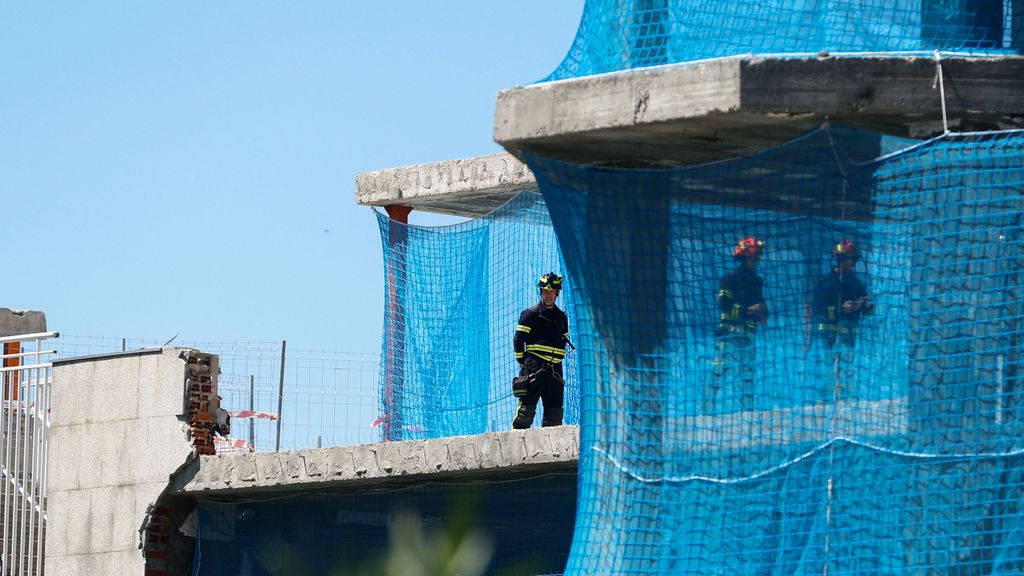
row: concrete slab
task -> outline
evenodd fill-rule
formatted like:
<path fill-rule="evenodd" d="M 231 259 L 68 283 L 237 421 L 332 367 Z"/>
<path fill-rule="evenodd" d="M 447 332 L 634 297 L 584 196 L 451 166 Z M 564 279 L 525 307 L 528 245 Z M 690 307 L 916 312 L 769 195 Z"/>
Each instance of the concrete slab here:
<path fill-rule="evenodd" d="M 68 498 L 67 513 L 70 520 L 67 527 L 68 542 L 64 543 L 56 543 L 53 549 L 65 548 L 69 556 L 89 554 L 89 545 L 92 539 L 91 532 L 95 529 L 102 529 L 92 522 L 91 497 L 91 490 L 75 490 L 67 493 Z M 47 560 L 55 556 L 51 551 L 50 535 L 47 533 Z"/>
<path fill-rule="evenodd" d="M 62 426 L 72 426 L 86 423 L 94 416 L 91 412 L 93 399 L 93 394 L 98 391 L 91 384 L 95 378 L 96 368 L 95 363 L 77 363 L 62 367 L 54 368 L 55 378 L 61 382 L 61 396 L 54 396 L 54 399 L 70 399 L 66 401 L 53 401 L 51 407 L 51 428 L 55 429 Z"/>
<path fill-rule="evenodd" d="M 118 486 L 135 483 L 135 464 L 140 448 L 135 426 L 129 421 L 96 422 L 93 426 L 94 432 L 86 434 L 89 444 L 95 444 L 99 446 L 99 457 L 95 462 L 100 472 L 99 483 L 98 487 Z"/>
<path fill-rule="evenodd" d="M 524 189 L 536 190 L 536 182 L 528 168 L 516 158 L 508 154 L 496 154 L 465 159 L 394 168 L 358 174 L 356 178 L 356 202 L 361 205 L 382 206 L 393 204 L 409 206 L 416 210 L 470 217 L 478 217 L 492 212 Z"/>
<path fill-rule="evenodd" d="M 137 381 L 137 387 L 140 392 L 136 394 L 139 413 L 155 415 L 182 415 L 185 409 L 183 396 L 184 384 L 183 369 L 184 361 L 176 355 L 164 353 L 153 361 L 139 363 L 139 369 Z M 183 352 L 178 348 L 178 355 Z"/>
<path fill-rule="evenodd" d="M 74 555 L 63 557 L 59 563 L 47 563 L 45 573 L 49 576 L 93 576 L 126 575 L 142 574 L 144 566 L 141 555 L 136 551 L 118 551 L 93 554 Z"/>
<path fill-rule="evenodd" d="M 68 527 L 70 520 L 72 490 L 59 490 L 47 498 L 46 506 L 48 514 L 46 525 L 46 537 L 51 538 L 56 542 L 47 547 L 47 552 L 59 556 L 64 556 L 68 554 Z"/>
<path fill-rule="evenodd" d="M 124 491 L 118 487 L 103 487 L 86 491 L 90 498 L 90 508 L 92 525 L 108 527 L 106 529 L 90 530 L 89 535 L 88 549 L 94 552 L 108 552 L 116 550 L 113 537 L 114 531 L 115 514 L 118 508 L 123 507 L 123 500 L 119 501 L 118 497 L 124 498 Z M 122 537 L 119 542 L 124 540 L 124 533 L 117 534 Z M 126 540 L 130 541 L 130 537 Z"/>
<path fill-rule="evenodd" d="M 0 307 L 0 337 L 40 333 L 46 332 L 46 322 L 45 313 L 38 311 L 34 311 L 18 310 Z"/>
<path fill-rule="evenodd" d="M 934 58 L 835 58 L 826 56 L 814 60 L 757 58 L 728 59 L 650 68 L 513 88 L 498 94 L 493 138 L 515 156 L 527 151 L 574 162 L 626 166 L 688 166 L 746 154 L 777 145 L 828 121 L 899 136 L 928 137 L 942 132 L 941 105 Z M 942 58 L 947 111 L 951 129 L 960 131 L 1024 127 L 1024 58 Z"/>
<path fill-rule="evenodd" d="M 446 477 L 494 477 L 508 479 L 515 476 L 576 469 L 579 449 L 578 426 L 561 426 L 438 439 L 382 443 L 369 445 L 259 454 L 223 454 L 201 457 L 172 478 L 171 494 L 197 497 L 243 495 L 261 492 L 301 491 L 312 489 L 403 484 L 430 482 Z"/>
<path fill-rule="evenodd" d="M 130 356 L 118 360 L 96 363 L 97 369 L 91 383 L 92 393 L 90 413 L 94 415 L 92 422 L 104 422 L 130 420 L 138 417 L 140 357 Z"/>

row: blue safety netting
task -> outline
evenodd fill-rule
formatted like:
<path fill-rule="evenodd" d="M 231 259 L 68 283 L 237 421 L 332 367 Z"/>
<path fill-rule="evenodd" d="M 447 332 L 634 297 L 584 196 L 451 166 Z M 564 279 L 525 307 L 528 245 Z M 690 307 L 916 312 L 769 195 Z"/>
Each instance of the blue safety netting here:
<path fill-rule="evenodd" d="M 570 472 L 523 478 L 511 478 L 498 482 L 440 482 L 404 487 L 392 486 L 332 493 L 323 491 L 280 497 L 240 498 L 229 501 L 203 500 L 197 505 L 195 545 L 192 561 L 193 576 L 377 576 L 384 573 L 391 574 L 433 574 L 442 572 L 427 571 L 429 560 L 454 562 L 456 543 L 465 542 L 460 555 L 479 554 L 488 559 L 485 574 L 524 576 L 561 573 L 569 553 L 575 509 L 576 476 Z M 401 531 L 402 517 L 419 527 L 410 533 Z"/>
<path fill-rule="evenodd" d="M 383 440 L 399 440 L 446 437 L 510 429 L 517 402 L 511 394 L 511 380 L 520 373 L 511 344 L 520 311 L 539 302 L 538 279 L 545 272 L 565 270 L 543 199 L 536 191 L 523 191 L 496 211 L 484 217 L 449 226 L 425 227 L 402 224 L 378 212 L 384 255 L 386 289 L 381 375 L 381 416 L 379 420 Z M 565 424 L 577 424 L 579 400 L 575 356 L 570 353 L 565 362 Z M 565 289 L 557 303 L 569 316 L 571 334 L 575 331 L 572 298 Z"/>
<path fill-rule="evenodd" d="M 1024 2 L 1016 0 L 825 0 L 587 0 L 577 35 L 563 62 L 544 80 L 555 80 L 665 64 L 741 55 L 812 56 L 824 52 L 836 55 L 855 53 L 915 54 L 937 50 L 966 55 L 1017 54 L 1024 52 Z"/>
<path fill-rule="evenodd" d="M 796 140 L 749 157 L 680 169 L 632 170 L 575 165 L 535 156 L 526 157 L 541 189 L 565 259 L 575 309 L 576 357 L 582 399 L 579 505 L 568 574 L 1024 574 L 1024 416 L 1021 348 L 1024 320 L 1024 131 L 950 135 L 922 143 L 827 125 Z M 719 280 L 737 267 L 731 256 L 739 239 L 762 239 L 767 249 L 755 271 L 763 278 L 767 321 L 743 336 L 723 328 Z M 862 256 L 851 272 L 865 285 L 874 311 L 857 322 L 829 323 L 815 313 L 814 295 L 834 264 L 832 249 L 845 240 L 855 241 Z"/>

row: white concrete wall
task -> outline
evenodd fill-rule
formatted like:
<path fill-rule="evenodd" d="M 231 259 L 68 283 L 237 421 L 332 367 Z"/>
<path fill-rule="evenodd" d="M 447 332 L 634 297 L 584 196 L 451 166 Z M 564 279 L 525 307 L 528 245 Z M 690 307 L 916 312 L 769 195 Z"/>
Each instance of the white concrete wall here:
<path fill-rule="evenodd" d="M 150 352 L 140 351 L 56 363 L 54 369 L 49 450 L 48 511 L 44 572 L 49 576 L 97 576 L 143 574 L 145 562 L 140 547 L 140 530 L 149 507 L 167 486 L 170 475 L 185 463 L 192 450 L 182 421 L 185 363 L 179 357 L 181 349 L 169 348 Z"/>

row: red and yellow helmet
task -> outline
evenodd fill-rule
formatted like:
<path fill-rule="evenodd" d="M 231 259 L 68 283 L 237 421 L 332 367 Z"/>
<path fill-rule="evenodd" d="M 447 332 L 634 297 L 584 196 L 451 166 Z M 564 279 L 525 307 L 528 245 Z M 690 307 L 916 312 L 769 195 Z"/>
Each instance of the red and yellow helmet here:
<path fill-rule="evenodd" d="M 851 240 L 846 239 L 839 243 L 833 248 L 832 254 L 838 261 L 847 260 L 857 260 L 860 258 L 859 247 Z"/>
<path fill-rule="evenodd" d="M 765 249 L 765 241 L 752 237 L 748 237 L 739 241 L 733 252 L 733 258 L 737 259 L 755 256 L 763 256 Z"/>

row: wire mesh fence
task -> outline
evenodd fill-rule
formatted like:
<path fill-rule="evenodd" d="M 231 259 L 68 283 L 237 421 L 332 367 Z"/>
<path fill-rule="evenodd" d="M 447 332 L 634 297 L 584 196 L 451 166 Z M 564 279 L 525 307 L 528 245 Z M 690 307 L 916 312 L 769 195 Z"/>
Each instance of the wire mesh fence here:
<path fill-rule="evenodd" d="M 63 358 L 132 350 L 166 345 L 193 348 L 220 356 L 219 392 L 223 399 L 222 406 L 233 414 L 231 438 L 221 442 L 218 451 L 242 450 L 273 451 L 369 443 L 381 440 L 379 429 L 375 424 L 379 411 L 378 375 L 380 362 L 378 354 L 290 349 L 285 342 L 224 342 L 176 340 L 170 341 L 152 339 L 64 335 L 57 341 L 58 357 Z"/>

